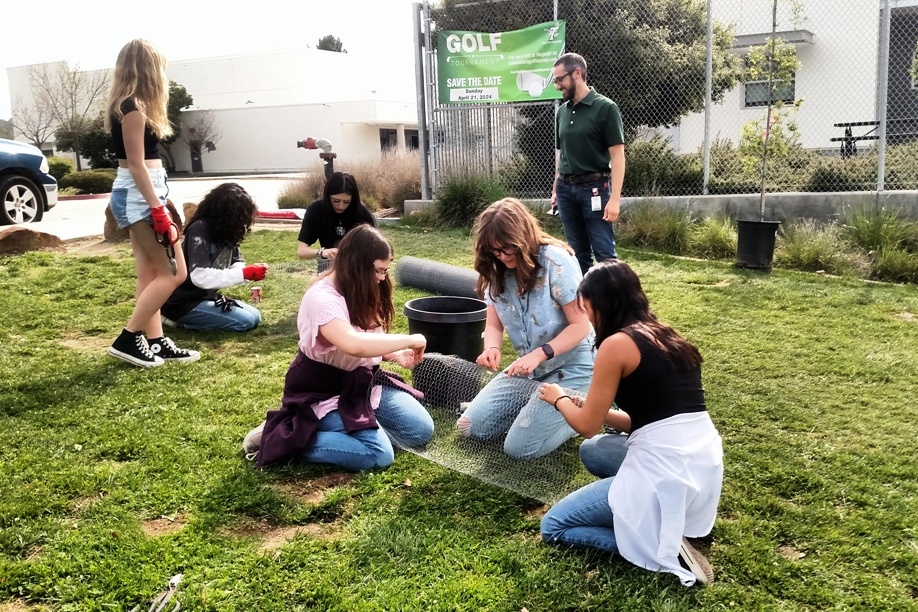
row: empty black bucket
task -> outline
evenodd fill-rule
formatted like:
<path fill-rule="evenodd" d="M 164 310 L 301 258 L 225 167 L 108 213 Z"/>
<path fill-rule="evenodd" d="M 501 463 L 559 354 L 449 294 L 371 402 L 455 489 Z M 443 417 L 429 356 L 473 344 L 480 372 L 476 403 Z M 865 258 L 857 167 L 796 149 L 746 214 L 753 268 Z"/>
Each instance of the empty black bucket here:
<path fill-rule="evenodd" d="M 455 296 L 437 296 L 412 299 L 405 304 L 404 313 L 408 320 L 409 332 L 423 334 L 427 340 L 427 351 L 459 356 L 473 363 L 483 351 L 483 337 L 486 320 L 486 303 L 479 299 Z"/>
<path fill-rule="evenodd" d="M 739 267 L 765 269 L 771 269 L 775 248 L 776 234 L 781 222 L 777 221 L 751 220 L 747 221 L 739 220 L 738 225 L 738 236 L 736 265 Z"/>

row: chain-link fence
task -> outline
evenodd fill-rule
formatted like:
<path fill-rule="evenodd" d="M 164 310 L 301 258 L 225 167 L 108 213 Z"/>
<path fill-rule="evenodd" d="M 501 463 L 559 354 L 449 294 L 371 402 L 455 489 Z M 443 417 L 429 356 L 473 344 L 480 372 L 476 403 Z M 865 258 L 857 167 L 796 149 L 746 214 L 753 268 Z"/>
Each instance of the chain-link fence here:
<path fill-rule="evenodd" d="M 501 179 L 515 194 L 524 197 L 548 197 L 554 172 L 555 103 L 451 105 L 438 103 L 435 93 L 437 31 L 505 32 L 560 18 L 566 21 L 566 50 L 582 54 L 588 63 L 588 84 L 618 103 L 625 123 L 627 166 L 623 196 L 760 192 L 841 191 L 918 189 L 918 76 L 915 63 L 918 40 L 918 0 L 776 0 L 667 0 L 444 0 L 424 6 L 426 101 L 433 190 L 453 172 L 477 173 Z"/>

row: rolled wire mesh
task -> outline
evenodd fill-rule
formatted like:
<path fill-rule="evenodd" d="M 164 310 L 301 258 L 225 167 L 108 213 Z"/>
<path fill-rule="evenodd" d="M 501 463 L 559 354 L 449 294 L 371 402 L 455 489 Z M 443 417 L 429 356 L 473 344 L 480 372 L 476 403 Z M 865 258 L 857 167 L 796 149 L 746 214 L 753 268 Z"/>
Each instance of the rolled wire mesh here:
<path fill-rule="evenodd" d="M 477 298 L 476 287 L 479 275 L 475 270 L 422 258 L 408 256 L 404 256 L 399 259 L 395 272 L 395 278 L 400 285 L 418 288 L 438 294 L 473 298 Z"/>

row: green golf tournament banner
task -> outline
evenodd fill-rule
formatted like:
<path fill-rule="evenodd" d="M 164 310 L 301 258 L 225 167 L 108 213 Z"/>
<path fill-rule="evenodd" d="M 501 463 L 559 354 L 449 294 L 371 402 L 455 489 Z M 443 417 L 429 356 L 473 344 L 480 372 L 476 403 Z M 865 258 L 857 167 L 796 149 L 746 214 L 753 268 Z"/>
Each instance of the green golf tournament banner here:
<path fill-rule="evenodd" d="M 437 50 L 438 96 L 440 104 L 525 102 L 560 99 L 560 93 L 555 89 L 552 78 L 553 64 L 564 51 L 565 39 L 565 20 L 538 24 L 524 29 L 499 33 L 487 33 L 460 31 L 444 31 L 439 33 Z"/>

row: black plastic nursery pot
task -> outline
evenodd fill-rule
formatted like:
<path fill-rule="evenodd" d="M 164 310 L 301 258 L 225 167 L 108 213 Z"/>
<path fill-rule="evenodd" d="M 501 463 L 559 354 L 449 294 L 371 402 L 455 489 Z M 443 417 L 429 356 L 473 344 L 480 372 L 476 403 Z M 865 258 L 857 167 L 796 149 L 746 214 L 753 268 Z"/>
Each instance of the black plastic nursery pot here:
<path fill-rule="evenodd" d="M 736 267 L 760 269 L 771 269 L 773 261 L 777 231 L 780 226 L 781 221 L 751 220 L 739 220 L 738 225 L 738 235 Z"/>
<path fill-rule="evenodd" d="M 458 356 L 469 361 L 474 362 L 484 349 L 484 332 L 486 320 L 486 303 L 480 299 L 454 296 L 435 296 L 409 300 L 404 307 L 404 313 L 408 321 L 409 332 L 423 334 L 427 340 L 427 351 Z"/>

